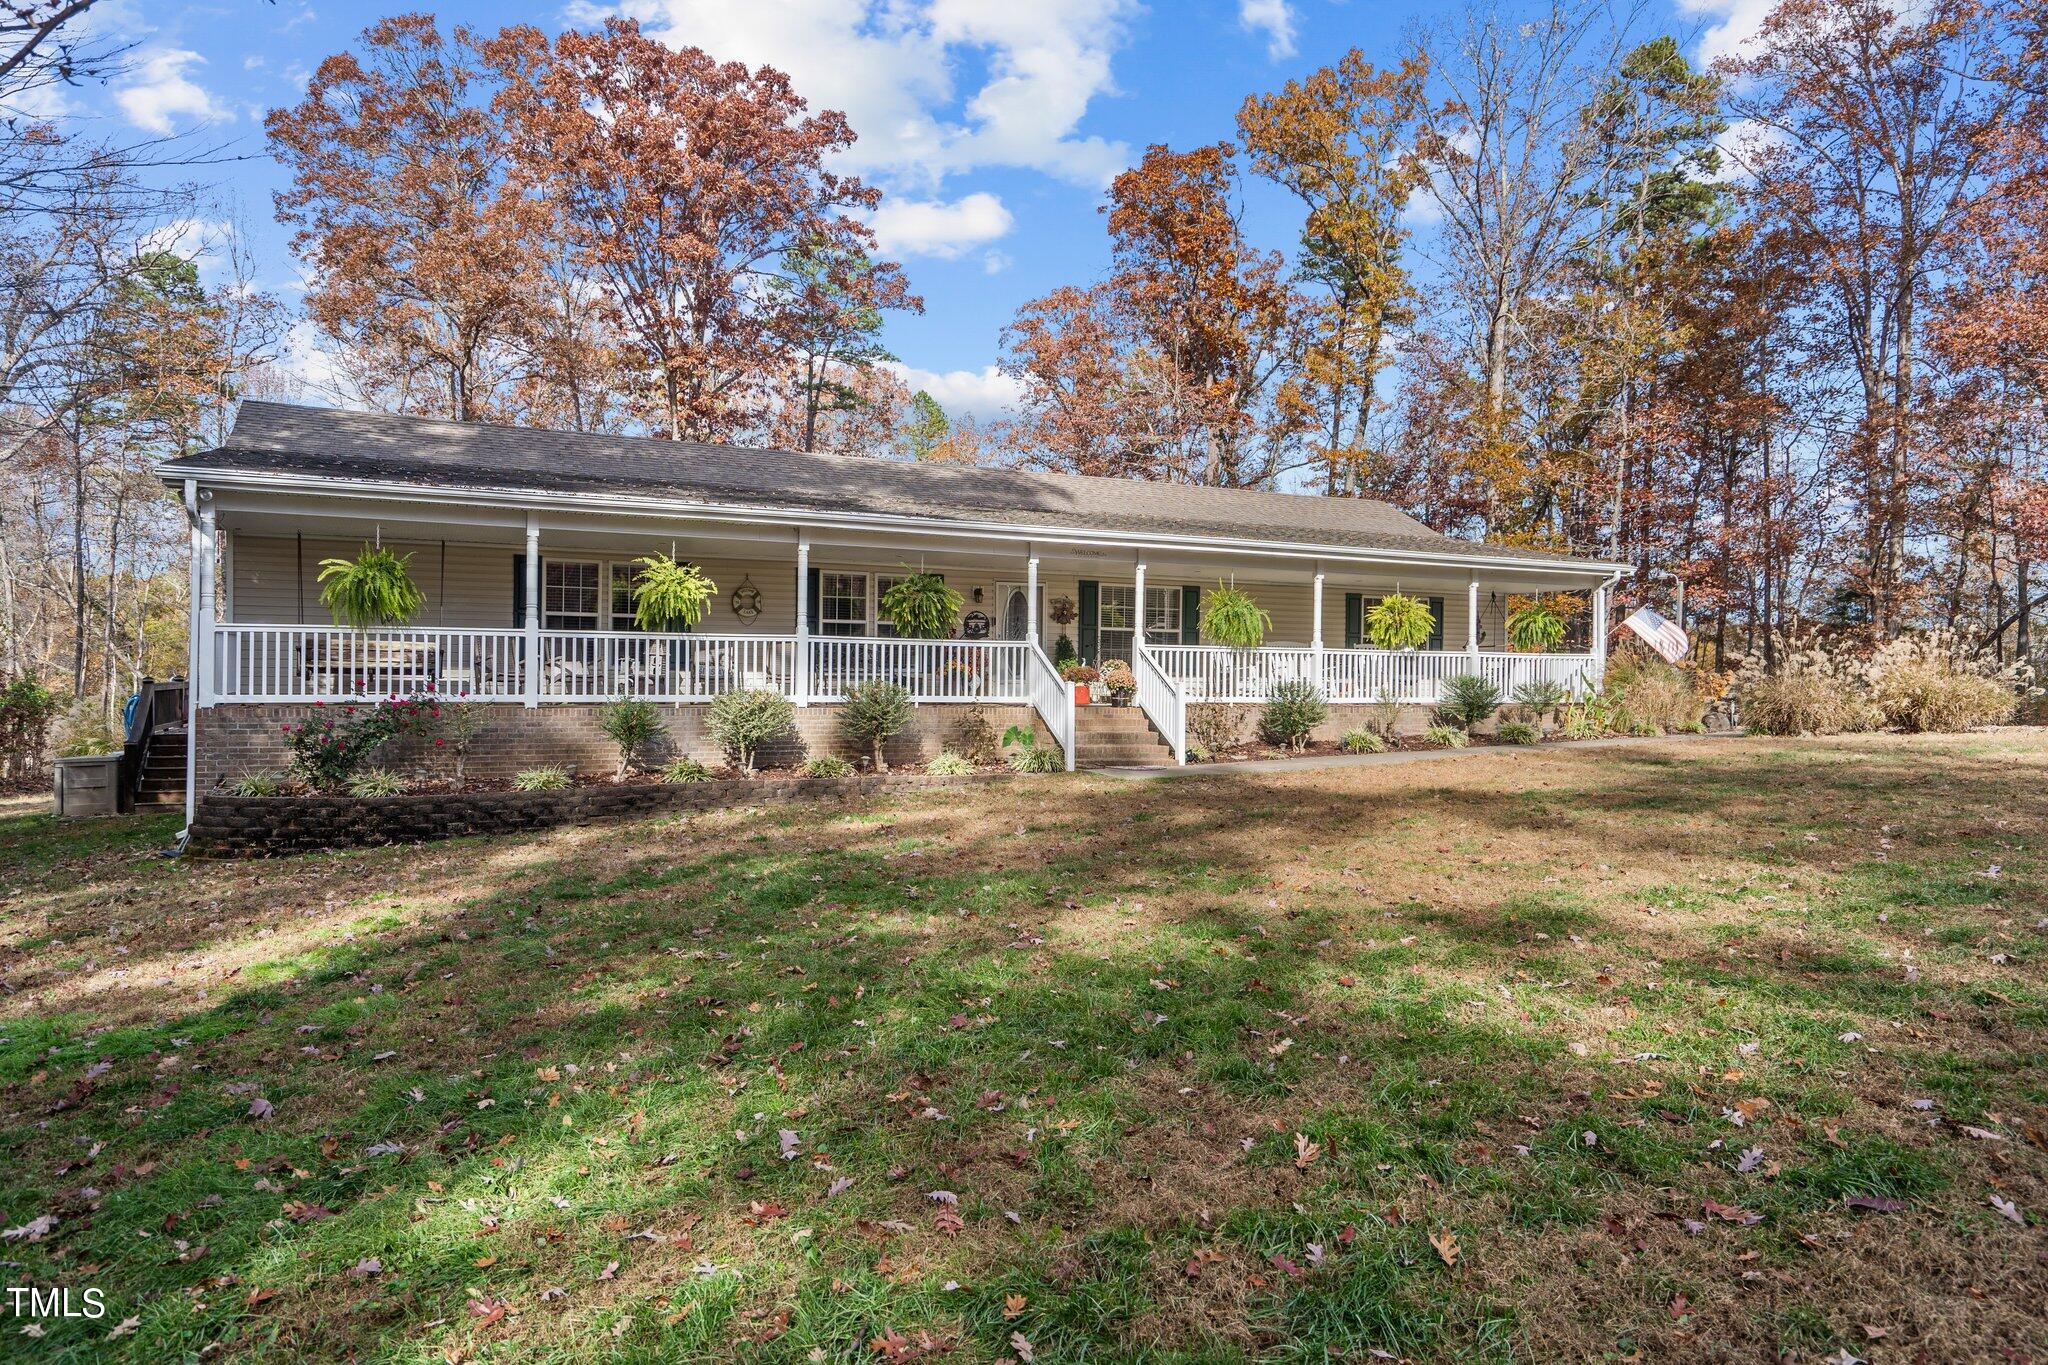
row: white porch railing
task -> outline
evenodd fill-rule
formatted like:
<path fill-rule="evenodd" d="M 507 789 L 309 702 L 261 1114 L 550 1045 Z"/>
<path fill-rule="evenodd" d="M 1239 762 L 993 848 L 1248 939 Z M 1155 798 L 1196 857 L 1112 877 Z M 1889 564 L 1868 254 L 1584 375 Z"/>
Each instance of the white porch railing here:
<path fill-rule="evenodd" d="M 1066 770 L 1074 771 L 1076 766 L 1075 705 L 1072 685 L 1063 680 L 1041 649 L 1034 645 L 1029 647 L 1028 673 L 1031 703 L 1061 747 Z"/>
<path fill-rule="evenodd" d="M 1173 753 L 1177 765 L 1186 762 L 1186 704 L 1183 687 L 1164 671 L 1153 647 L 1141 644 L 1134 652 L 1132 667 L 1137 682 L 1136 701 L 1158 730 Z"/>
<path fill-rule="evenodd" d="M 919 702 L 1025 703 L 1032 697 L 1027 642 L 898 639 L 857 637 L 813 637 L 810 642 L 810 699 L 827 701 L 841 697 L 852 685 L 878 680 L 900 683 Z"/>
<path fill-rule="evenodd" d="M 431 692 L 466 695 L 485 701 L 520 701 L 524 695 L 524 635 L 516 630 L 409 629 L 356 631 L 326 627 L 224 624 L 212 626 L 211 694 L 221 701 L 292 702 L 363 700 Z"/>
<path fill-rule="evenodd" d="M 1278 681 L 1306 680 L 1316 684 L 1326 698 L 1333 701 L 1377 701 L 1384 697 L 1408 704 L 1433 704 L 1441 699 L 1444 681 L 1460 674 L 1477 673 L 1498 683 L 1506 699 L 1527 682 L 1549 680 L 1582 696 L 1594 682 L 1594 657 L 1580 654 L 1527 654 L 1498 651 L 1392 651 L 1326 648 L 1319 657 L 1314 649 L 1277 647 L 1241 650 L 1220 646 L 1148 645 L 1146 651 L 1167 675 L 1179 682 L 1188 701 L 1263 702 Z"/>
<path fill-rule="evenodd" d="M 706 702 L 723 692 L 743 688 L 766 688 L 791 693 L 794 684 L 795 637 L 585 632 L 545 632 L 540 639 L 542 701 L 601 702 L 624 696 L 667 702 Z"/>

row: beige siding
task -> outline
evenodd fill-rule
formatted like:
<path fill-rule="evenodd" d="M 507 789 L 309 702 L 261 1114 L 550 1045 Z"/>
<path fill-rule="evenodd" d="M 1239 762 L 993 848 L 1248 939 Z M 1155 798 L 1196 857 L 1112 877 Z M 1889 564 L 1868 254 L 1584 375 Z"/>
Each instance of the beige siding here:
<path fill-rule="evenodd" d="M 353 557 L 362 548 L 359 540 L 235 536 L 232 547 L 231 618 L 235 622 L 281 624 L 328 624 L 332 618 L 319 601 L 319 567 L 323 559 Z M 423 610 L 412 624 L 421 626 L 502 627 L 512 625 L 513 551 L 508 548 L 389 540 L 386 547 L 408 557 L 410 571 L 424 598 Z"/>

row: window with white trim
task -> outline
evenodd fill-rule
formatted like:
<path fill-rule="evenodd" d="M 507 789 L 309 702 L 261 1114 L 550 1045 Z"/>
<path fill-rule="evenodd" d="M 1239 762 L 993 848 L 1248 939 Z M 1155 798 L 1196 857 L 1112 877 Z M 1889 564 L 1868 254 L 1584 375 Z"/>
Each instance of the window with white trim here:
<path fill-rule="evenodd" d="M 819 576 L 819 634 L 829 636 L 862 636 L 868 634 L 869 612 L 869 576 L 863 573 L 821 572 Z"/>
<path fill-rule="evenodd" d="M 1134 650 L 1136 585 L 1101 583 L 1098 589 L 1098 662 L 1116 659 L 1130 661 Z M 1180 631 L 1180 589 L 1176 586 L 1148 586 L 1145 595 L 1145 625 L 1148 642 L 1155 643 L 1178 643 Z"/>
<path fill-rule="evenodd" d="M 545 629 L 565 631 L 594 630 L 599 629 L 600 581 L 600 563 L 596 561 L 562 561 L 549 559 L 543 565 L 543 614 Z"/>
<path fill-rule="evenodd" d="M 634 562 L 614 562 L 609 566 L 610 584 L 610 630 L 617 632 L 635 631 L 639 629 L 633 596 L 633 587 L 638 571 Z"/>

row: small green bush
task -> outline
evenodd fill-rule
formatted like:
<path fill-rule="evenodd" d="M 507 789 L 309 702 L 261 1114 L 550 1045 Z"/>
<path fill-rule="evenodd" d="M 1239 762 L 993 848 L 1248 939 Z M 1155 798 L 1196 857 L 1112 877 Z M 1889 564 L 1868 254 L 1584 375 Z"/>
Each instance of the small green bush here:
<path fill-rule="evenodd" d="M 663 770 L 662 779 L 665 784 L 685 784 L 711 780 L 712 775 L 709 769 L 702 763 L 686 757 L 679 757 L 670 762 Z"/>
<path fill-rule="evenodd" d="M 1520 721 L 1504 721 L 1497 729 L 1496 737 L 1501 743 L 1515 745 L 1537 745 L 1542 737 L 1536 726 Z"/>
<path fill-rule="evenodd" d="M 966 756 L 948 750 L 940 753 L 927 766 L 927 771 L 933 775 L 946 776 L 958 776 L 969 775 L 976 771 L 976 765 Z"/>
<path fill-rule="evenodd" d="M 641 699 L 620 697 L 604 704 L 600 711 L 599 728 L 619 748 L 619 762 L 615 777 L 622 779 L 629 773 L 636 754 L 663 732 L 658 711 L 653 703 Z"/>
<path fill-rule="evenodd" d="M 367 768 L 356 773 L 348 780 L 347 789 L 351 796 L 359 798 L 374 798 L 395 796 L 403 793 L 407 785 L 401 778 L 385 769 Z"/>
<path fill-rule="evenodd" d="M 1443 696 L 1438 708 L 1439 719 L 1467 730 L 1491 717 L 1500 706 L 1501 690 L 1496 682 L 1479 674 L 1465 673 L 1448 678 L 1443 685 Z"/>
<path fill-rule="evenodd" d="M 1372 754 L 1384 752 L 1388 746 L 1377 732 L 1365 729 L 1354 729 L 1347 732 L 1342 738 L 1342 747 L 1346 752 L 1356 754 Z"/>
<path fill-rule="evenodd" d="M 563 767 L 550 765 L 519 772 L 513 779 L 513 786 L 516 790 L 528 792 L 562 791 L 570 786 L 569 774 Z"/>
<path fill-rule="evenodd" d="M 1425 735 L 1427 742 L 1437 747 L 1456 748 L 1466 748 L 1469 741 L 1466 732 L 1454 726 L 1440 723 L 1433 723 L 1426 728 Z"/>
<path fill-rule="evenodd" d="M 806 759 L 800 766 L 802 776 L 814 778 L 840 778 L 852 776 L 855 770 L 852 764 L 843 759 L 830 755 L 817 755 Z"/>
<path fill-rule="evenodd" d="M 1513 699 L 1516 704 L 1534 713 L 1540 713 L 1558 708 L 1570 700 L 1570 689 L 1564 684 L 1544 678 L 1523 683 L 1513 692 Z"/>
<path fill-rule="evenodd" d="M 900 684 L 879 680 L 857 684 L 847 690 L 839 718 L 840 731 L 851 742 L 870 750 L 875 771 L 887 772 L 884 745 L 888 739 L 908 729 L 916 716 L 910 692 Z"/>
<path fill-rule="evenodd" d="M 273 797 L 279 795 L 283 788 L 282 777 L 278 773 L 266 770 L 244 774 L 229 786 L 231 794 L 238 797 Z"/>
<path fill-rule="evenodd" d="M 1034 729 L 1020 725 L 1012 725 L 1003 735 L 1003 744 L 1011 749 L 1006 758 L 1011 767 L 1019 772 L 1034 773 L 1051 773 L 1064 771 L 1064 760 L 1056 745 L 1039 745 Z"/>
<path fill-rule="evenodd" d="M 1317 687 L 1307 680 L 1284 680 L 1273 685 L 1261 714 L 1260 723 L 1261 734 L 1268 742 L 1297 750 L 1305 749 L 1313 730 L 1329 717 L 1328 706 Z"/>
<path fill-rule="evenodd" d="M 789 732 L 793 721 L 794 708 L 788 698 L 778 691 L 763 688 L 731 690 L 716 696 L 707 710 L 705 724 L 707 733 L 737 759 L 743 772 L 750 774 L 754 771 L 754 759 L 760 745 L 779 738 Z"/>

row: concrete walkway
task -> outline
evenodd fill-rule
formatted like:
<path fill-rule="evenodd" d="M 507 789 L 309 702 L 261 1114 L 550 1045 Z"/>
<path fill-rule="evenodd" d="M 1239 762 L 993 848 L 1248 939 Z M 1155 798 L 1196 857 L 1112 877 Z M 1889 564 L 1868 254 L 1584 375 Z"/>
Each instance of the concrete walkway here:
<path fill-rule="evenodd" d="M 1614 737 L 1574 741 L 1552 741 L 1533 746 L 1495 745 L 1462 749 L 1395 750 L 1376 754 L 1336 754 L 1151 768 L 1104 768 L 1088 770 L 1098 775 L 1130 781 L 1284 773 L 1468 758 L 1486 755 L 1534 754 L 1559 749 L 1585 749 L 1686 744 L 1743 736 L 1740 731 L 1694 735 L 1670 735 L 1658 737 Z"/>

